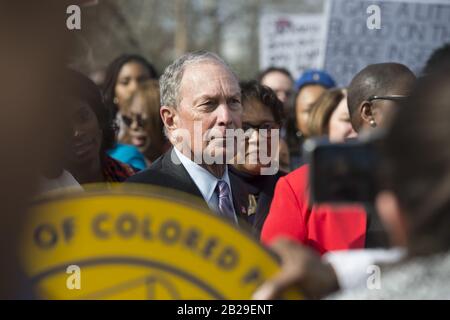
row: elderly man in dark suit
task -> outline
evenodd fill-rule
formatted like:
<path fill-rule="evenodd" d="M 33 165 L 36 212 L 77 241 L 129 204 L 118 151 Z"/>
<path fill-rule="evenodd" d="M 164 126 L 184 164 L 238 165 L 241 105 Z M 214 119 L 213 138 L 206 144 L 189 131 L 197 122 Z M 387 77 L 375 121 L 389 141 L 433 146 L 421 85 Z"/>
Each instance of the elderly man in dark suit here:
<path fill-rule="evenodd" d="M 241 219 L 247 220 L 247 206 L 248 200 L 245 185 L 235 176 L 228 171 L 227 161 L 234 157 L 236 148 L 229 146 L 237 141 L 232 132 L 241 127 L 241 120 L 243 109 L 241 103 L 241 92 L 237 77 L 220 57 L 210 52 L 201 51 L 183 55 L 167 67 L 160 80 L 161 102 L 160 115 L 164 123 L 164 130 L 173 147 L 156 161 L 146 170 L 130 178 L 127 182 L 151 184 L 174 189 L 202 197 L 212 211 L 234 223 L 240 224 Z"/>

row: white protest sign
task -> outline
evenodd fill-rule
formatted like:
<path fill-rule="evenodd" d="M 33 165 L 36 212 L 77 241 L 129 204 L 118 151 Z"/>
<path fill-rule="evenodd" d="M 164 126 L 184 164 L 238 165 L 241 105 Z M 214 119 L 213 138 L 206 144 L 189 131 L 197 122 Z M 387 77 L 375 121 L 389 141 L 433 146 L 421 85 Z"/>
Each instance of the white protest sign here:
<path fill-rule="evenodd" d="M 304 69 L 314 67 L 318 68 L 323 65 L 324 53 L 324 45 L 326 30 L 326 19 L 324 15 L 313 15 L 281 14 L 265 13 L 261 15 L 260 24 L 260 65 L 261 69 L 274 66 L 287 68 L 296 79 L 301 74 Z"/>
<path fill-rule="evenodd" d="M 384 62 L 397 62 L 405 64 L 419 75 L 433 50 L 450 41 L 450 1 L 437 1 L 433 0 L 421 1 L 339 0 L 332 0 L 329 5 L 329 19 L 327 45 L 324 69 L 332 75 L 340 86 L 347 86 L 354 75 L 368 64 Z M 375 4 L 380 10 L 380 29 L 368 27 L 367 19 L 371 16 L 367 9 Z"/>

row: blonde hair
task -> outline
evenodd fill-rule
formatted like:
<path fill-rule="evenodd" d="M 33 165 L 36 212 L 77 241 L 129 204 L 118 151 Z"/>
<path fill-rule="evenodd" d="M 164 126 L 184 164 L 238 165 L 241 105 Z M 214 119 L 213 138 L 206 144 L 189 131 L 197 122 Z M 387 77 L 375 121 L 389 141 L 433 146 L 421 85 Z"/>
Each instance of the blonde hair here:
<path fill-rule="evenodd" d="M 335 110 L 341 101 L 347 97 L 346 89 L 332 89 L 324 92 L 312 106 L 311 109 L 311 114 L 308 123 L 309 129 L 312 136 L 320 136 L 328 134 L 328 125 L 332 114 Z"/>
<path fill-rule="evenodd" d="M 148 115 L 148 133 L 151 143 L 148 149 L 143 152 L 150 161 L 154 161 L 158 156 L 162 154 L 165 142 L 165 137 L 163 131 L 163 123 L 159 113 L 160 109 L 160 95 L 159 84 L 157 80 L 149 80 L 139 89 L 132 96 L 127 104 L 127 107 L 131 107 L 139 98 L 139 103 L 142 103 Z"/>

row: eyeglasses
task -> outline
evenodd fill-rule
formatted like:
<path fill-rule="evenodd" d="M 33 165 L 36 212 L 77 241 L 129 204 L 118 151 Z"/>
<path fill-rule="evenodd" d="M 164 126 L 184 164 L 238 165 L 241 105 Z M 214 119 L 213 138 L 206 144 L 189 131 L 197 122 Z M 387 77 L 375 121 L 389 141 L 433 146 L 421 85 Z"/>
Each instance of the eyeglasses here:
<path fill-rule="evenodd" d="M 374 96 L 370 96 L 367 100 L 369 102 L 371 102 L 375 100 L 384 100 L 399 101 L 403 100 L 407 98 L 408 98 L 408 96 L 402 95 L 396 95 L 382 96 L 372 95 Z"/>
<path fill-rule="evenodd" d="M 259 132 L 261 132 L 261 135 L 269 136 L 271 132 L 271 130 L 276 129 L 280 129 L 280 125 L 278 123 L 274 122 L 267 122 L 269 123 L 264 123 L 259 125 L 255 125 L 248 123 L 244 123 L 242 124 L 242 128 L 246 133 L 248 129 L 249 130 L 256 130 Z M 265 131 L 260 131 L 260 130 L 264 130 Z"/>
<path fill-rule="evenodd" d="M 125 125 L 129 127 L 131 127 L 132 124 L 135 120 L 139 128 L 140 127 L 144 127 L 146 122 L 146 120 L 141 117 L 143 116 L 139 115 L 136 115 L 136 116 L 132 118 L 124 115 L 121 115 L 122 120 Z"/>

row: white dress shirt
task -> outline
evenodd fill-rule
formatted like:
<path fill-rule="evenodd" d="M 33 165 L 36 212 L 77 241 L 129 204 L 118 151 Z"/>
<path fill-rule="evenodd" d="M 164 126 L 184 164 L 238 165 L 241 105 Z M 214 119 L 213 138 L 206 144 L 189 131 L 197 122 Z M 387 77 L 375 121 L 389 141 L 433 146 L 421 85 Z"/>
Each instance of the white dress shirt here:
<path fill-rule="evenodd" d="M 39 180 L 39 189 L 38 193 L 41 194 L 52 191 L 65 188 L 71 188 L 75 191 L 82 191 L 83 189 L 76 179 L 75 179 L 68 171 L 64 170 L 59 177 L 51 179 L 41 176 Z"/>
<path fill-rule="evenodd" d="M 231 190 L 231 184 L 229 178 L 228 169 L 225 165 L 225 170 L 223 175 L 220 179 L 216 177 L 204 168 L 194 162 L 183 154 L 174 146 L 174 150 L 180 161 L 200 191 L 209 208 L 216 213 L 219 214 L 218 203 L 218 195 L 215 191 L 218 181 L 222 180 L 226 182 L 230 190 L 230 200 L 233 207 L 234 212 L 236 212 L 234 207 Z"/>

